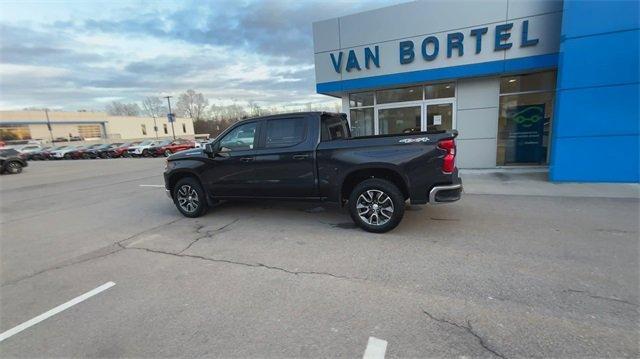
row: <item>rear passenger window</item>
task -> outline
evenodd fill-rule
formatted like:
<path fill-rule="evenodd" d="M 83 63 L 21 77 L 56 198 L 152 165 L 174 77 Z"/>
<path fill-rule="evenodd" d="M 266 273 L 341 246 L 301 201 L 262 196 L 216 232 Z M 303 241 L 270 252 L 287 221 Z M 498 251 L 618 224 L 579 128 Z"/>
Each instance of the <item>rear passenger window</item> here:
<path fill-rule="evenodd" d="M 349 137 L 346 126 L 345 127 L 346 122 L 341 117 L 337 116 L 323 116 L 322 120 L 321 137 L 321 141 L 332 141 L 332 140 L 348 138 Z"/>
<path fill-rule="evenodd" d="M 296 145 L 304 141 L 306 130 L 306 120 L 303 118 L 293 118 L 291 119 L 276 119 L 267 121 L 266 130 L 266 137 L 265 148 L 271 148 L 288 147 Z"/>

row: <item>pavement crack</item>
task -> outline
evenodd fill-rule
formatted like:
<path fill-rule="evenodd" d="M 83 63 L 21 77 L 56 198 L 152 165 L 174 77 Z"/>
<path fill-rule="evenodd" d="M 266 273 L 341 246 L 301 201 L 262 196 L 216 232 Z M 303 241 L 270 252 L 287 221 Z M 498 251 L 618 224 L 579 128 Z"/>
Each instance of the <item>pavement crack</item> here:
<path fill-rule="evenodd" d="M 238 218 L 214 230 L 210 231 L 206 231 L 204 235 L 197 237 L 190 242 L 185 248 L 178 252 L 178 254 L 182 254 L 189 249 L 200 240 L 204 238 L 210 238 L 215 235 L 226 232 L 225 229 L 226 229 L 240 220 L 239 218 Z M 198 233 L 206 226 L 199 224 L 196 228 L 195 232 Z"/>
<path fill-rule="evenodd" d="M 213 262 L 231 264 L 254 268 L 261 268 L 278 271 L 293 275 L 308 275 L 327 276 L 340 279 L 357 280 L 367 280 L 367 278 L 359 277 L 354 277 L 344 276 L 327 272 L 313 271 L 294 271 L 281 267 L 269 265 L 261 263 L 253 263 L 243 262 L 226 259 L 206 257 L 205 256 L 190 254 L 186 254 L 178 252 L 171 252 L 141 247 L 122 247 L 125 249 L 129 249 L 140 250 L 152 253 L 168 255 L 183 258 L 187 258 L 196 259 Z"/>
<path fill-rule="evenodd" d="M 1 283 L 0 287 L 4 287 L 9 285 L 13 285 L 24 280 L 34 277 L 47 272 L 56 270 L 102 258 L 119 252 L 127 248 L 123 243 L 147 232 L 155 230 L 163 226 L 169 225 L 184 219 L 180 218 L 163 224 L 150 228 L 127 237 L 127 238 L 117 241 L 109 245 L 62 262 L 54 266 L 42 269 L 32 273 Z"/>
<path fill-rule="evenodd" d="M 476 338 L 481 347 L 495 356 L 501 358 L 506 359 L 506 356 L 505 356 L 489 346 L 485 339 L 476 332 L 474 330 L 471 323 L 467 318 L 466 325 L 462 325 L 452 321 L 442 318 L 438 318 L 433 315 L 425 310 L 423 310 L 423 313 L 433 320 L 437 322 L 444 323 L 464 330 L 471 335 Z"/>
<path fill-rule="evenodd" d="M 584 290 L 566 289 L 567 290 L 563 290 L 563 292 L 572 293 L 578 293 L 587 295 L 587 296 L 595 299 L 599 299 L 617 302 L 634 306 L 640 306 L 636 303 L 635 303 L 622 299 L 614 297 L 609 297 L 597 295 L 595 295 L 589 292 Z"/>

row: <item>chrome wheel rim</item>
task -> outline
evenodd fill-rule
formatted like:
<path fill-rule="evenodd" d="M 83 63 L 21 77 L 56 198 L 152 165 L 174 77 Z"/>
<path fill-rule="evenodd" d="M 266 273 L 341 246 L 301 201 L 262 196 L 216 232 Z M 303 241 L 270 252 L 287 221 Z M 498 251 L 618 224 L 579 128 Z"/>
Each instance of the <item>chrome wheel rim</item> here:
<path fill-rule="evenodd" d="M 357 213 L 361 220 L 370 225 L 381 226 L 387 223 L 392 218 L 394 211 L 394 207 L 393 202 L 387 194 L 379 190 L 374 189 L 363 192 L 358 198 L 356 204 Z"/>
<path fill-rule="evenodd" d="M 20 165 L 14 162 L 10 162 L 12 163 L 9 163 L 8 168 L 10 173 L 15 173 L 19 172 L 20 168 Z"/>
<path fill-rule="evenodd" d="M 181 186 L 177 192 L 177 198 L 178 204 L 180 208 L 189 213 L 195 212 L 199 206 L 199 201 L 198 194 L 192 186 L 186 184 Z"/>

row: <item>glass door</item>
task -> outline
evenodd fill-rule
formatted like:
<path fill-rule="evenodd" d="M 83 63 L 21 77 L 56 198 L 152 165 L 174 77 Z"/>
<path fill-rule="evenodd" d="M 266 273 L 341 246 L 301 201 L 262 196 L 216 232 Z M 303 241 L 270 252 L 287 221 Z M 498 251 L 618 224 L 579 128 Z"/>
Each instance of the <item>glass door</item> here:
<path fill-rule="evenodd" d="M 426 111 L 425 121 L 422 127 L 424 130 L 429 132 L 436 131 L 451 130 L 455 128 L 455 107 L 453 101 L 439 103 L 429 102 L 425 105 Z"/>
<path fill-rule="evenodd" d="M 422 104 L 416 104 L 416 105 L 396 107 L 386 107 L 378 108 L 377 113 L 377 129 L 376 133 L 381 135 L 388 134 L 398 134 L 416 132 L 421 131 L 422 117 Z"/>

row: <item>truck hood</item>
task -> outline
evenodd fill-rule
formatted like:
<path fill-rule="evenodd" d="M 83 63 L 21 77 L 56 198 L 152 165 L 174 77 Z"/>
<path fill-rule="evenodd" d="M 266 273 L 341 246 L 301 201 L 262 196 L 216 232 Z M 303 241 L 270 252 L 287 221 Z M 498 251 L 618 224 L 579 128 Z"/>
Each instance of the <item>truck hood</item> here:
<path fill-rule="evenodd" d="M 206 157 L 202 148 L 196 148 L 179 152 L 178 152 L 168 157 L 167 160 L 172 161 L 176 160 L 187 159 L 195 157 Z"/>

